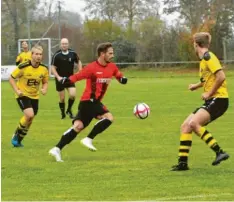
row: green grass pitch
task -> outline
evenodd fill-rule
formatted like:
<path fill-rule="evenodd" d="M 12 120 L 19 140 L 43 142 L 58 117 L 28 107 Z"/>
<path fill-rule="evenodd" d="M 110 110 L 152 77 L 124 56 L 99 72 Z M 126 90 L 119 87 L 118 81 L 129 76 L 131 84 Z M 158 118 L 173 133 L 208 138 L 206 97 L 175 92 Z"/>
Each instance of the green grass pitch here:
<path fill-rule="evenodd" d="M 58 106 L 58 97 L 55 90 L 54 81 L 50 81 L 48 93 L 45 97 L 41 96 L 39 111 L 28 134 L 23 143 L 25 148 L 13 148 L 10 141 L 14 131 L 22 114 L 14 98 L 14 94 L 8 82 L 2 82 L 2 109 L 1 137 L 2 141 L 1 171 L 2 183 L 2 200 L 32 201 L 37 200 L 51 201 L 104 200 L 185 200 L 234 200 L 234 104 L 234 90 L 233 73 L 227 77 L 230 97 L 230 107 L 225 115 L 207 127 L 217 140 L 224 150 L 230 154 L 230 159 L 215 167 L 210 165 L 215 156 L 213 152 L 197 137 L 193 135 L 193 146 L 190 154 L 189 165 L 191 170 L 184 172 L 170 172 L 170 167 L 177 162 L 180 130 L 180 125 L 189 113 L 202 104 L 200 97 L 202 91 L 190 92 L 187 89 L 188 84 L 199 81 L 195 74 L 187 75 L 166 73 L 150 71 L 126 71 L 126 76 L 130 77 L 128 85 L 120 85 L 114 79 L 110 86 L 103 102 L 113 114 L 115 119 L 113 125 L 95 139 L 94 144 L 97 148 L 98 152 L 91 152 L 80 144 L 80 139 L 86 136 L 93 126 L 95 119 L 70 145 L 65 147 L 62 153 L 64 163 L 56 163 L 53 158 L 48 155 L 48 150 L 56 144 L 65 130 L 71 126 L 71 121 L 67 118 L 61 121 Z M 145 102 L 150 106 L 151 112 L 150 116 L 144 120 L 137 119 L 133 114 L 133 106 L 139 102 Z M 84 82 L 76 84 L 78 95 L 72 111 L 76 112 L 78 101 L 84 86 Z"/>

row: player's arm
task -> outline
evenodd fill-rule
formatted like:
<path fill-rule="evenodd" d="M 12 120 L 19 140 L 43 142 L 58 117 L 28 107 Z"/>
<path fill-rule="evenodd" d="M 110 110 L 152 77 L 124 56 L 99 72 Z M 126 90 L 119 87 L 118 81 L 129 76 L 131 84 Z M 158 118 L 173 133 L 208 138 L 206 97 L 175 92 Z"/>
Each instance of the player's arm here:
<path fill-rule="evenodd" d="M 213 74 L 215 74 L 215 80 L 213 85 L 210 91 L 208 92 L 207 93 L 209 97 L 212 97 L 217 91 L 222 84 L 225 80 L 226 79 L 225 74 L 222 69 L 222 67 L 219 61 L 216 56 L 213 55 L 212 57 L 208 55 L 205 59 L 208 67 Z"/>
<path fill-rule="evenodd" d="M 189 84 L 189 85 L 188 89 L 192 91 L 196 90 L 202 87 L 203 87 L 204 82 L 203 81 L 193 84 Z"/>
<path fill-rule="evenodd" d="M 57 54 L 55 54 L 52 59 L 51 66 L 51 71 L 54 76 L 55 76 L 58 81 L 59 81 L 63 78 L 58 74 L 57 69 L 58 64 L 56 63 L 60 62 L 58 60 Z"/>
<path fill-rule="evenodd" d="M 57 79 L 59 81 L 63 78 L 61 77 L 60 77 L 56 69 L 58 68 L 56 66 L 52 65 L 51 67 L 51 71 L 52 73 Z"/>
<path fill-rule="evenodd" d="M 82 63 L 79 57 L 76 53 L 73 54 L 75 54 L 74 58 L 75 56 L 75 68 L 77 71 L 75 72 L 80 72 L 82 69 Z"/>
<path fill-rule="evenodd" d="M 78 65 L 78 71 L 81 71 L 82 69 L 82 64 L 81 60 L 79 60 Z"/>
<path fill-rule="evenodd" d="M 23 70 L 22 70 L 17 67 L 16 68 L 11 74 L 9 78 L 9 82 L 13 89 L 15 93 L 19 96 L 23 96 L 23 94 L 21 90 L 17 87 L 16 82 L 15 80 L 21 77 L 22 75 L 23 77 Z"/>
<path fill-rule="evenodd" d="M 117 67 L 116 68 L 114 72 L 114 75 L 117 80 L 122 84 L 127 84 L 128 79 L 125 77 L 124 78 L 122 71 L 121 73 Z"/>
<path fill-rule="evenodd" d="M 63 84 L 68 83 L 74 83 L 81 80 L 91 78 L 94 73 L 92 72 L 94 71 L 92 66 L 88 65 L 79 72 L 73 75 L 68 78 L 67 77 L 63 77 L 61 81 L 59 82 Z"/>
<path fill-rule="evenodd" d="M 78 63 L 75 63 L 74 66 L 74 71 L 75 69 L 74 73 L 80 72 L 82 69 L 82 64 L 80 60 L 79 59 Z"/>
<path fill-rule="evenodd" d="M 215 81 L 211 89 L 208 93 L 209 93 L 209 97 L 212 97 L 217 91 L 225 80 L 226 79 L 224 71 L 220 69 L 220 71 L 219 69 L 216 73 L 215 71 Z"/>
<path fill-rule="evenodd" d="M 44 95 L 47 93 L 48 87 L 49 73 L 47 69 L 44 76 L 44 78 L 42 80 L 42 84 L 41 93 Z"/>
<path fill-rule="evenodd" d="M 19 53 L 16 59 L 16 65 L 18 66 L 21 62 L 21 57 Z"/>

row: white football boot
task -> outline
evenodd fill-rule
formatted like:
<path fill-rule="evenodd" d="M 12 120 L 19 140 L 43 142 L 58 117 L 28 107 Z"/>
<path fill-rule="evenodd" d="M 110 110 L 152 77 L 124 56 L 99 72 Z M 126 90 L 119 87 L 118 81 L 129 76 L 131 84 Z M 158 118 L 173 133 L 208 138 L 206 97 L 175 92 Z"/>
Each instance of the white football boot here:
<path fill-rule="evenodd" d="M 50 151 L 49 149 L 49 154 L 54 157 L 57 162 L 63 162 L 63 160 L 61 158 L 61 152 L 59 148 L 57 147 L 53 147 Z"/>
<path fill-rule="evenodd" d="M 82 146 L 83 145 L 92 151 L 96 151 L 97 149 L 93 146 L 92 141 L 94 140 L 88 137 L 85 137 L 87 138 L 83 138 L 81 141 Z"/>

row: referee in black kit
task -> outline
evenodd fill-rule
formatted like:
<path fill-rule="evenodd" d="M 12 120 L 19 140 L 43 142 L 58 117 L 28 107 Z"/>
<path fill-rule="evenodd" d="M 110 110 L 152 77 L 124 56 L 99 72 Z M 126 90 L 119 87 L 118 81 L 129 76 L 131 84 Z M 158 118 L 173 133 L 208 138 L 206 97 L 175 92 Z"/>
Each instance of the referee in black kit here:
<path fill-rule="evenodd" d="M 76 66 L 78 66 L 78 70 L 79 72 L 82 68 L 82 64 L 79 58 L 79 57 L 75 51 L 71 49 L 69 49 L 69 42 L 67 38 L 63 38 L 60 43 L 60 47 L 61 49 L 56 52 L 52 57 L 51 70 L 55 77 L 56 89 L 59 95 L 59 107 L 61 111 L 61 117 L 63 120 L 66 116 L 66 113 L 71 119 L 73 118 L 72 109 L 76 96 L 76 88 L 74 84 L 62 85 L 58 82 L 64 77 L 68 77 L 74 74 L 74 70 Z M 67 109 L 65 114 L 65 88 L 67 89 L 69 96 Z"/>

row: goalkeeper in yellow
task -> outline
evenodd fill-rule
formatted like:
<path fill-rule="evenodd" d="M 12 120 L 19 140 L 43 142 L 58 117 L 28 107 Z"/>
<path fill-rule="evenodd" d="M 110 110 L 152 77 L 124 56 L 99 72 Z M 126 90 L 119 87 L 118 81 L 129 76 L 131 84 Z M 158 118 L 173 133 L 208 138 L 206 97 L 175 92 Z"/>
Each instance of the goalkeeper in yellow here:
<path fill-rule="evenodd" d="M 48 70 L 47 66 L 46 66 L 41 63 L 42 59 L 43 50 L 41 46 L 34 46 L 32 49 L 32 58 L 28 61 L 19 65 L 12 73 L 9 79 L 9 81 L 16 95 L 16 99 L 20 107 L 24 114 L 21 118 L 14 134 L 11 141 L 14 147 L 20 147 L 24 146 L 21 143 L 23 139 L 26 135 L 34 118 L 38 111 L 39 97 L 39 90 L 43 96 L 47 93 L 48 85 Z M 41 83 L 42 85 L 40 89 Z"/>
<path fill-rule="evenodd" d="M 189 90 L 193 91 L 199 88 L 203 87 L 204 91 L 201 96 L 201 99 L 204 100 L 204 104 L 198 108 L 191 114 L 186 118 L 181 127 L 181 131 L 179 151 L 179 157 L 178 164 L 172 167 L 172 171 L 183 171 L 189 169 L 188 164 L 188 157 L 190 149 L 192 145 L 192 131 L 198 136 L 215 152 L 216 156 L 215 160 L 212 163 L 214 166 L 219 164 L 223 161 L 229 158 L 229 155 L 221 149 L 220 145 L 218 144 L 216 140 L 211 134 L 204 126 L 215 120 L 224 114 L 228 108 L 229 103 L 227 87 L 225 76 L 220 63 L 216 56 L 211 52 L 209 50 L 209 46 L 211 42 L 211 35 L 205 32 L 196 33 L 193 37 L 194 43 L 194 48 L 196 53 L 200 60 L 200 82 L 195 84 L 189 84 Z"/>
<path fill-rule="evenodd" d="M 26 41 L 23 41 L 21 45 L 23 50 L 23 51 L 19 53 L 16 59 L 16 63 L 17 67 L 20 63 L 28 62 L 27 61 L 31 60 L 31 51 L 29 51 L 28 44 Z"/>

